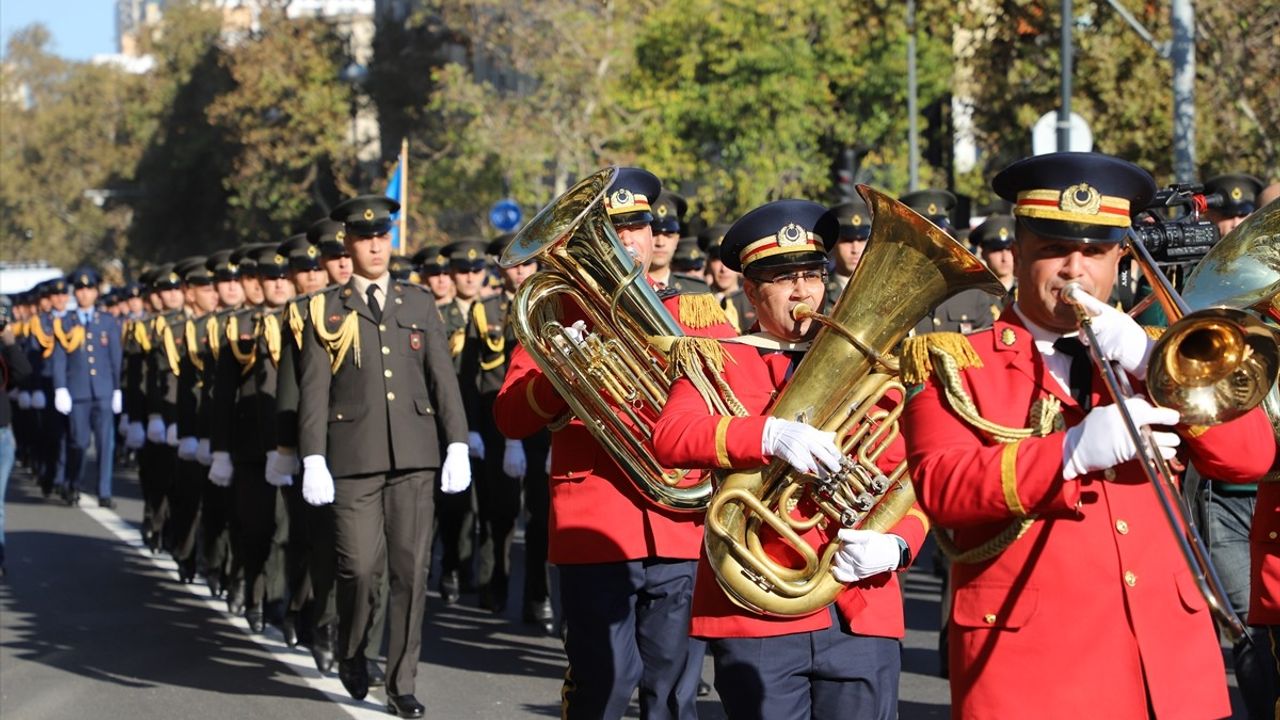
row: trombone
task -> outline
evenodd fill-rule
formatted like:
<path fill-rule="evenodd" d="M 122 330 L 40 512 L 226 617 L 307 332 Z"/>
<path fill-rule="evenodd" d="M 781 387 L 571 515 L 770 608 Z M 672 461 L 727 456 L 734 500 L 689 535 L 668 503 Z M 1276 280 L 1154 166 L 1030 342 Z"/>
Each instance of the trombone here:
<path fill-rule="evenodd" d="M 1170 328 L 1152 350 L 1147 375 L 1147 389 L 1154 403 L 1179 410 L 1185 422 L 1196 425 L 1214 425 L 1239 417 L 1261 403 L 1274 386 L 1280 364 L 1277 336 L 1259 320 L 1241 310 L 1220 306 L 1193 312 L 1173 288 L 1135 233 L 1129 230 L 1129 249 L 1169 318 Z M 1181 552 L 1211 612 L 1233 643 L 1248 636 L 1245 626 L 1232 607 L 1220 579 L 1174 480 L 1175 476 L 1157 448 L 1148 426 L 1138 426 L 1123 401 L 1135 395 L 1125 372 L 1101 356 L 1090 316 L 1079 304 L 1079 294 L 1086 291 L 1074 281 L 1063 288 L 1062 298 L 1074 307 L 1094 365 L 1098 367 L 1138 453 L 1139 464 L 1155 492 Z"/>

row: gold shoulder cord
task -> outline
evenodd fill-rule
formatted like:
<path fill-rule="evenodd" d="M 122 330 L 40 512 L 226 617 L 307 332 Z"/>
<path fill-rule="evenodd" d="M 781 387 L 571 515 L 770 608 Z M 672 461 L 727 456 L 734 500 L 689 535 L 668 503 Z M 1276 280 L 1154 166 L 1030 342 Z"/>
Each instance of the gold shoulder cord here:
<path fill-rule="evenodd" d="M 211 314 L 206 321 L 206 335 L 212 357 L 217 360 L 220 353 L 220 338 L 218 330 L 217 316 Z"/>
<path fill-rule="evenodd" d="M 55 339 L 45 333 L 43 327 L 38 315 L 32 317 L 28 324 L 29 332 L 36 340 L 42 349 L 41 355 L 43 359 L 47 359 L 52 356 Z"/>
<path fill-rule="evenodd" d="M 302 340 L 305 327 L 305 322 L 298 307 L 301 302 L 291 301 L 289 304 L 289 323 L 295 343 L 296 347 L 300 350 L 302 346 Z"/>
<path fill-rule="evenodd" d="M 145 322 L 136 319 L 133 324 L 133 335 L 135 341 L 143 351 L 149 353 L 152 348 L 151 337 Z"/>
<path fill-rule="evenodd" d="M 278 367 L 282 345 L 282 333 L 280 319 L 275 313 L 265 314 L 262 320 L 262 335 L 265 341 L 268 353 L 274 366 Z"/>
<path fill-rule="evenodd" d="M 174 335 L 171 327 L 165 318 L 162 316 L 157 319 L 158 332 L 167 359 L 172 373 L 176 376 L 180 376 L 180 356 L 177 350 Z"/>
<path fill-rule="evenodd" d="M 708 412 L 720 415 L 743 417 L 750 414 L 723 377 L 726 355 L 724 348 L 717 339 L 684 336 L 680 337 L 650 337 L 649 341 L 668 356 L 668 376 L 672 381 L 681 377 L 688 379 L 707 405 Z"/>
<path fill-rule="evenodd" d="M 242 368 L 241 376 L 248 374 L 256 361 L 256 353 L 252 350 L 246 353 L 241 351 L 238 327 L 238 319 L 237 315 L 231 315 L 228 319 L 226 327 L 228 345 L 233 355 Z M 253 335 L 256 339 L 259 330 L 255 326 Z"/>
<path fill-rule="evenodd" d="M 318 294 L 311 299 L 309 306 L 309 313 L 318 338 L 324 345 L 331 358 L 331 372 L 336 374 L 348 352 L 354 350 L 353 363 L 358 369 L 361 365 L 361 351 L 358 327 L 358 315 L 354 310 L 350 311 L 337 330 L 332 332 L 326 330 L 325 313 L 325 294 Z"/>
<path fill-rule="evenodd" d="M 69 335 L 64 332 L 60 318 L 54 318 L 54 334 L 58 342 L 68 354 L 73 352 L 83 345 L 86 334 L 85 328 L 81 325 L 74 327 Z M 49 351 L 52 352 L 52 344 Z"/>
<path fill-rule="evenodd" d="M 184 332 L 187 356 L 198 372 L 203 372 L 203 361 L 200 355 L 197 341 L 195 320 L 187 319 L 185 323 Z"/>
<path fill-rule="evenodd" d="M 963 336 L 955 335 L 963 343 L 963 347 L 946 333 L 940 333 L 936 341 L 929 335 L 911 338 L 904 344 L 903 355 L 904 363 L 903 378 L 914 384 L 920 383 L 931 372 L 952 409 L 966 422 L 999 444 L 1012 446 L 1030 437 L 1043 437 L 1063 427 L 1060 403 L 1056 398 L 1046 397 L 1036 401 L 1030 409 L 1030 428 L 1014 428 L 991 422 L 981 416 L 972 398 L 964 388 L 961 371 L 973 367 L 981 367 L 981 360 Z M 1026 515 L 1015 520 L 997 535 L 969 550 L 960 550 L 948 533 L 935 528 L 934 535 L 940 548 L 954 563 L 967 564 L 982 562 L 997 556 L 1025 534 L 1038 519 L 1037 515 Z M 1016 462 L 1016 455 L 1005 452 L 1012 462 Z"/>
<path fill-rule="evenodd" d="M 479 367 L 484 371 L 489 371 L 501 366 L 505 361 L 504 351 L 505 347 L 505 338 L 499 334 L 496 341 L 490 337 L 486 312 L 482 301 L 478 301 L 472 304 L 472 313 L 479 334 L 491 352 L 498 353 L 497 357 L 489 361 L 482 361 Z"/>

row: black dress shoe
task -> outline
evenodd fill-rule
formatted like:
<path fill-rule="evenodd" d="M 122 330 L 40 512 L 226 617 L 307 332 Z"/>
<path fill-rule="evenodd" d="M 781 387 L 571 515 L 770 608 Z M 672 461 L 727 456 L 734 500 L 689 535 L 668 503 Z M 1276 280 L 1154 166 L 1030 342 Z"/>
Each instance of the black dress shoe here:
<path fill-rule="evenodd" d="M 195 577 L 197 564 L 194 552 L 190 557 L 178 560 L 177 564 L 180 581 L 184 584 L 189 584 L 193 582 Z"/>
<path fill-rule="evenodd" d="M 111 509 L 115 509 L 115 504 L 112 498 L 108 497 L 106 498 L 99 498 L 98 502 L 98 506 L 102 508 Z"/>
<path fill-rule="evenodd" d="M 523 622 L 540 627 L 548 636 L 555 636 L 554 615 L 549 598 L 539 601 L 525 604 L 523 615 Z"/>
<path fill-rule="evenodd" d="M 387 702 L 387 708 L 388 712 L 402 718 L 422 718 L 426 708 L 411 694 L 404 695 L 388 695 Z"/>
<path fill-rule="evenodd" d="M 338 661 L 339 678 L 345 688 L 354 700 L 362 700 L 368 695 L 369 681 L 366 662 L 365 658 L 358 656 L 352 659 Z"/>
<path fill-rule="evenodd" d="M 316 628 L 311 648 L 312 655 L 318 670 L 321 674 L 326 674 L 332 670 L 335 661 L 334 646 L 334 629 L 332 625 L 327 625 Z"/>
<path fill-rule="evenodd" d="M 441 595 L 445 605 L 451 605 L 455 604 L 459 601 L 461 593 L 458 575 L 456 571 L 451 571 L 443 575 L 441 582 Z"/>
<path fill-rule="evenodd" d="M 375 660 L 366 659 L 366 672 L 368 679 L 368 684 L 370 688 L 386 686 L 386 678 L 384 672 L 381 667 Z"/>
<path fill-rule="evenodd" d="M 265 620 L 263 612 L 261 608 L 255 606 L 247 609 L 245 612 L 245 616 L 251 630 L 256 633 L 262 633 L 265 628 Z"/>
<path fill-rule="evenodd" d="M 298 614 L 295 612 L 288 612 L 281 622 L 280 628 L 287 646 L 291 648 L 296 647 L 299 643 L 297 628 Z"/>

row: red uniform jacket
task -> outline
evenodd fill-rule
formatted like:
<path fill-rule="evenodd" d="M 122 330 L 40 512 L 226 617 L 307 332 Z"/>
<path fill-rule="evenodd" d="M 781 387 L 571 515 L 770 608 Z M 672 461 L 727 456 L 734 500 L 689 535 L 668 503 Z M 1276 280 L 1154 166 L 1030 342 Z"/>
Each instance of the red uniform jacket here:
<path fill-rule="evenodd" d="M 1219 645 L 1210 616 L 1153 493 L 1135 461 L 1068 481 L 1062 478 L 1063 431 L 1006 445 L 990 440 L 953 412 L 932 377 L 908 403 L 903 420 L 910 465 L 921 505 L 938 526 L 952 529 L 959 548 L 971 549 L 1010 525 L 1023 512 L 1041 516 L 1027 533 L 990 561 L 952 566 L 954 594 L 950 622 L 950 664 L 953 716 L 968 718 L 1147 718 L 1148 696 L 1156 718 L 1208 718 L 1231 714 Z M 1066 427 L 1082 422 L 1084 412 L 1048 373 L 1030 335 L 1011 308 L 991 328 L 967 337 L 983 365 L 962 372 L 962 381 L 982 418 L 1005 426 L 1026 427 L 1032 402 L 1049 394 L 1060 399 Z M 1257 411 L 1194 437 L 1183 431 L 1183 448 L 1204 475 L 1236 482 L 1253 481 L 1271 466 L 1275 449 L 1265 417 Z M 1094 373 L 1094 404 L 1103 404 L 1104 385 Z"/>
<path fill-rule="evenodd" d="M 766 418 L 764 414 L 788 378 L 789 354 L 765 351 L 744 344 L 722 343 L 730 357 L 725 360 L 724 378 L 751 416 L 731 417 L 709 414 L 706 403 L 688 380 L 677 380 L 655 430 L 654 445 L 660 463 L 678 467 L 721 468 L 751 468 L 765 465 L 772 459 L 762 454 L 762 435 Z M 692 608 L 692 636 L 708 638 L 739 637 L 766 637 L 825 629 L 831 624 L 830 614 L 825 608 L 808 615 L 793 617 L 762 616 L 735 605 L 718 584 L 704 551 L 700 557 Z M 854 632 L 865 635 L 901 638 L 904 634 L 903 603 L 896 573 L 883 573 L 850 586 L 837 597 L 836 606 Z M 891 529 L 908 543 L 913 555 L 918 552 L 928 529 L 924 516 L 915 508 Z M 824 523 L 801 535 L 815 549 L 823 547 L 840 528 L 836 523 Z M 880 458 L 880 467 L 888 472 L 904 458 L 905 447 L 899 436 Z M 771 530 L 761 534 L 765 549 L 784 564 L 791 552 Z M 798 515 L 812 516 L 815 510 L 808 501 L 802 501 L 796 509 Z"/>
<path fill-rule="evenodd" d="M 1280 482 L 1268 481 L 1259 484 L 1250 537 L 1251 577 L 1251 595 L 1247 621 L 1252 625 L 1280 626 Z M 1272 472 L 1280 472 L 1279 462 Z"/>
<path fill-rule="evenodd" d="M 648 558 L 696 559 L 701 544 L 703 513 L 675 511 L 660 506 L 648 499 L 621 470 L 608 452 L 592 436 L 576 416 L 563 428 L 552 433 L 551 452 L 549 538 L 548 561 L 557 564 L 575 564 L 617 562 Z M 571 410 L 521 345 L 511 355 L 509 370 L 495 401 L 494 412 L 498 428 L 507 438 L 520 439 L 530 436 Z M 687 334 L 726 337 L 735 334 L 727 324 L 699 330 L 686 329 Z M 663 302 L 678 319 L 678 303 L 674 295 Z"/>

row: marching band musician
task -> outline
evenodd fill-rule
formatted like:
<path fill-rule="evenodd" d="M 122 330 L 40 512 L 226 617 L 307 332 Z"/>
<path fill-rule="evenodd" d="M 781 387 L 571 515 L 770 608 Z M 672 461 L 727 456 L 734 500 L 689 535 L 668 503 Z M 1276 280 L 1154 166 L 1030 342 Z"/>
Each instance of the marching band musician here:
<path fill-rule="evenodd" d="M 641 713 L 650 718 L 696 718 L 696 695 L 704 648 L 687 634 L 695 562 L 702 534 L 702 514 L 670 510 L 647 500 L 588 431 L 580 418 L 565 419 L 570 408 L 521 345 L 512 352 L 509 370 L 494 405 L 499 431 L 507 438 L 523 439 L 550 425 L 552 431 L 548 560 L 558 566 L 568 667 L 562 692 L 563 718 L 619 718 L 626 711 L 632 691 L 639 685 Z M 661 182 L 650 172 L 637 168 L 621 168 L 605 195 L 605 207 L 622 244 L 646 274 L 653 247 L 651 201 L 657 198 Z M 698 315 L 714 315 L 715 322 L 697 316 L 700 334 L 734 335 L 710 295 L 701 295 Z M 667 291 L 664 302 L 683 326 L 688 327 L 679 295 Z"/>
<path fill-rule="evenodd" d="M 329 289 L 315 297 L 301 350 L 298 446 L 303 468 L 302 493 L 308 504 L 333 506 L 337 558 L 338 676 L 353 698 L 364 699 L 370 686 L 365 651 L 380 579 L 389 570 L 388 620 L 387 710 L 400 717 L 421 717 L 425 710 L 414 694 L 421 639 L 436 470 L 446 493 L 463 492 L 471 484 L 465 413 L 433 298 L 421 287 L 391 281 L 389 270 L 391 215 L 400 204 L 381 196 L 359 196 L 336 206 L 329 217 L 345 223 L 344 243 L 351 257 L 354 273 L 347 284 Z"/>
<path fill-rule="evenodd" d="M 1068 282 L 1078 282 L 1092 298 L 1082 300 L 1096 330 L 1100 353 L 1136 379 L 1143 377 L 1152 341 L 1132 319 L 1108 305 L 1132 212 L 1143 207 L 1156 190 L 1151 176 L 1131 163 L 1097 153 L 1058 153 L 1017 161 L 991 183 L 997 194 L 1016 204 L 1015 272 L 1020 294 L 991 329 L 965 336 L 945 333 L 910 340 L 904 351 L 903 379 L 923 383 L 912 389 L 903 420 L 912 474 L 922 506 L 937 525 L 951 530 L 954 593 L 949 625 L 952 711 L 954 717 L 1016 717 L 1034 706 L 1037 717 L 1202 718 L 1230 715 L 1220 648 L 1210 615 L 1178 551 L 1168 523 L 1134 459 L 1137 452 L 1078 338 L 1075 310 L 1059 294 Z M 1159 453 L 1170 458 L 1181 449 L 1201 471 L 1229 481 L 1250 482 L 1270 468 L 1276 449 L 1260 409 L 1213 429 L 1178 426 L 1179 414 L 1136 397 L 1124 400 L 1137 423 L 1164 426 L 1154 436 Z"/>
<path fill-rule="evenodd" d="M 839 531 L 842 544 L 834 568 L 838 580 L 851 583 L 833 605 L 796 617 L 763 616 L 738 606 L 718 585 L 705 551 L 700 559 L 693 601 L 692 635 L 709 640 L 716 664 L 715 683 L 730 718 L 895 718 L 897 711 L 900 641 L 905 632 L 901 595 L 894 571 L 905 568 L 928 532 L 923 514 L 913 508 L 886 534 L 857 530 Z M 826 287 L 826 251 L 838 241 L 837 214 L 809 201 L 781 200 L 761 206 L 739 219 L 723 238 L 721 261 L 744 276 L 744 291 L 755 309 L 761 332 L 720 342 L 727 356 L 722 376 L 747 413 L 739 418 L 708 413 L 708 404 L 689 379 L 677 380 L 653 436 L 658 462 L 675 467 L 714 468 L 754 468 L 781 456 L 801 472 L 824 473 L 837 469 L 841 454 L 833 436 L 804 423 L 765 416 L 766 409 L 787 382 L 819 326 L 814 320 L 794 321 L 790 313 L 797 302 L 822 308 Z M 877 461 L 887 474 L 905 457 L 902 441 L 897 438 Z M 841 528 L 823 525 L 801 535 L 818 550 Z M 782 560 L 789 552 L 772 533 L 761 539 L 770 555 Z M 795 511 L 810 517 L 818 513 L 811 499 L 802 500 Z"/>

